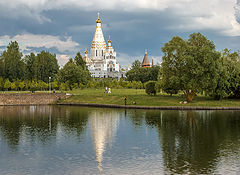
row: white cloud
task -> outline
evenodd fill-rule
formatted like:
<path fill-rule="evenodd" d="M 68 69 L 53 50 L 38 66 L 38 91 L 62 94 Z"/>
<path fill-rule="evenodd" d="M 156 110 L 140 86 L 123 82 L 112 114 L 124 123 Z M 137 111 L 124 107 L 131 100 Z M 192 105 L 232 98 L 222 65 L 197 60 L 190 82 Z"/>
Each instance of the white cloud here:
<path fill-rule="evenodd" d="M 56 58 L 57 56 L 58 63 L 60 67 L 62 67 L 67 63 L 70 58 L 68 55 L 57 55 Z"/>
<path fill-rule="evenodd" d="M 172 28 L 185 29 L 183 30 L 212 29 L 217 30 L 221 32 L 226 35 L 235 36 L 240 36 L 240 25 L 237 21 L 235 16 L 239 14 L 239 3 L 237 6 L 237 0 L 168 0 L 151 0 L 153 1 L 145 0 L 113 0 L 109 1 L 103 0 L 67 0 L 69 1 L 61 0 L 10 0 L 12 1 L 4 0 L 0 0 L 0 10 L 2 11 L 1 15 L 7 14 L 8 16 L 19 17 L 26 16 L 37 19 L 40 22 L 51 22 L 51 20 L 42 15 L 41 12 L 48 10 L 59 9 L 67 9 L 76 8 L 80 10 L 91 11 L 101 11 L 108 10 L 127 11 L 132 12 L 136 11 L 144 13 L 144 10 L 165 11 L 170 11 L 174 13 L 168 15 L 173 15 L 179 18 L 184 19 L 186 23 L 178 26 L 172 26 Z"/>
<path fill-rule="evenodd" d="M 24 51 L 28 51 L 30 47 L 33 48 L 41 48 L 43 47 L 48 49 L 52 48 L 56 48 L 59 52 L 63 52 L 68 51 L 72 52 L 76 50 L 78 48 L 79 44 L 73 41 L 71 37 L 65 37 L 65 39 L 63 40 L 58 36 L 44 35 L 24 34 L 20 34 L 22 35 L 18 35 L 11 37 L 7 35 L 3 36 L 0 36 L 0 46 L 6 46 L 12 41 L 17 41 L 21 50 Z"/>

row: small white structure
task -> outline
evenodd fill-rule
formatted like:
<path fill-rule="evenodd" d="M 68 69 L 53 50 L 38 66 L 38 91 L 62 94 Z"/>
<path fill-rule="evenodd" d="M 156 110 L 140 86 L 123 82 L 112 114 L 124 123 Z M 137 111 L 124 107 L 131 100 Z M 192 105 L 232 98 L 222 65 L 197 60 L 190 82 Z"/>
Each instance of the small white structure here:
<path fill-rule="evenodd" d="M 92 42 L 90 50 L 90 56 L 88 56 L 88 52 L 86 49 L 84 59 L 92 76 L 93 77 L 103 78 L 112 77 L 120 78 L 125 76 L 125 73 L 121 72 L 119 68 L 119 64 L 116 58 L 116 53 L 113 48 L 111 44 L 110 35 L 108 41 L 108 45 L 106 45 L 101 26 L 101 21 L 99 17 L 99 12 L 98 14 L 98 18 L 96 21 L 96 29 Z"/>

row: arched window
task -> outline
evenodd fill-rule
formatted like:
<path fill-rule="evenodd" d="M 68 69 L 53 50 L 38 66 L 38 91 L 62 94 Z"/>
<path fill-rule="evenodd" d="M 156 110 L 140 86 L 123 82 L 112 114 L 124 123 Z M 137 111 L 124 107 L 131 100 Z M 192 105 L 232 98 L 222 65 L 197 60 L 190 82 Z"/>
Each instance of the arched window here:
<path fill-rule="evenodd" d="M 102 51 L 102 57 L 103 55 L 103 49 Z"/>
<path fill-rule="evenodd" d="M 97 49 L 96 51 L 96 57 L 97 55 Z"/>

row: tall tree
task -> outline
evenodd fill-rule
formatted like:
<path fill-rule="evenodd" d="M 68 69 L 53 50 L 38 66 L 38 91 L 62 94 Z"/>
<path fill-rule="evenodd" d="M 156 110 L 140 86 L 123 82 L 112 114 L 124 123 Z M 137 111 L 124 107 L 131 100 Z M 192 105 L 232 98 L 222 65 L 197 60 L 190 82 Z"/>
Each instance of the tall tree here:
<path fill-rule="evenodd" d="M 79 51 L 76 55 L 74 60 L 76 65 L 79 66 L 81 66 L 83 70 L 86 70 L 87 68 L 86 63 L 83 59 Z"/>
<path fill-rule="evenodd" d="M 0 62 L 2 71 L 2 76 L 5 78 L 9 78 L 10 82 L 11 81 L 14 79 L 24 79 L 25 65 L 22 59 L 22 54 L 19 50 L 19 47 L 17 42 L 15 41 L 10 43 L 9 44 L 7 47 L 7 50 L 2 53 L 1 60 Z"/>
<path fill-rule="evenodd" d="M 141 63 L 139 60 L 135 60 L 132 64 L 132 69 L 136 68 L 140 68 L 142 64 Z"/>
<path fill-rule="evenodd" d="M 60 82 L 67 82 L 67 85 L 68 83 L 70 89 L 72 89 L 72 87 L 75 83 L 79 84 L 80 83 L 86 85 L 90 79 L 91 78 L 90 73 L 88 70 L 83 70 L 83 68 L 82 67 L 77 65 L 72 59 L 70 59 L 59 72 L 59 78 Z"/>
<path fill-rule="evenodd" d="M 48 82 L 49 78 L 50 77 L 54 78 L 57 75 L 59 68 L 55 53 L 54 55 L 48 52 L 42 51 L 41 53 L 37 55 L 33 63 L 33 67 L 35 79 L 45 81 L 43 82 Z"/>
<path fill-rule="evenodd" d="M 35 75 L 36 70 L 34 69 L 37 67 L 36 63 L 34 67 L 34 64 L 35 60 L 36 62 L 36 57 L 34 53 L 30 53 L 30 55 L 26 55 L 24 59 L 24 61 L 26 65 L 26 76 L 25 74 L 26 79 L 31 80 L 35 78 L 36 78 Z"/>
<path fill-rule="evenodd" d="M 225 48 L 221 55 L 221 64 L 219 64 L 218 81 L 217 86 L 210 95 L 214 97 L 215 99 L 219 99 L 227 97 L 236 98 L 240 98 L 240 81 L 239 83 L 240 77 L 240 61 L 239 63 L 240 58 L 239 53 L 235 52 L 231 53 L 230 50 L 226 49 Z"/>
<path fill-rule="evenodd" d="M 179 37 L 173 37 L 172 40 L 165 44 L 162 50 L 164 54 L 163 59 L 161 71 L 162 75 L 161 81 L 162 80 L 163 87 L 171 83 L 174 89 L 181 90 L 185 93 L 187 101 L 192 101 L 196 93 L 200 92 L 204 90 L 209 92 L 215 89 L 217 85 L 218 69 L 218 64 L 220 64 L 220 53 L 215 50 L 215 46 L 213 42 L 207 39 L 206 37 L 199 33 L 194 33 L 190 35 L 188 40 L 186 41 Z"/>

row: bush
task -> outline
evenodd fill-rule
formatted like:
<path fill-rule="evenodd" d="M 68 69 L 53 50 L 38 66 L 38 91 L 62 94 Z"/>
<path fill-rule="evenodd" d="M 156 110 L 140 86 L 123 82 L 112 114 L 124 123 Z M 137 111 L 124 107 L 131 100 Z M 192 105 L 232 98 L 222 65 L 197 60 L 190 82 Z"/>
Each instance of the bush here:
<path fill-rule="evenodd" d="M 156 88 L 155 90 L 156 81 L 148 81 L 145 85 L 145 92 L 149 95 L 154 94 L 152 95 L 156 95 Z"/>

